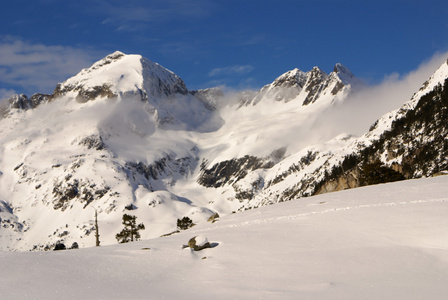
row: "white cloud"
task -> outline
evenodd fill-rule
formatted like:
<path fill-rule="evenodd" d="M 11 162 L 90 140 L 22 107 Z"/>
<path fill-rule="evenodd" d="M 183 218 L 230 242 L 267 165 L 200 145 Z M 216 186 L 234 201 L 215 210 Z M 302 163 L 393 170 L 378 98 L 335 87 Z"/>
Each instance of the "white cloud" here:
<path fill-rule="evenodd" d="M 335 109 L 331 109 L 317 120 L 316 126 L 336 134 L 343 132 L 360 135 L 368 131 L 369 127 L 379 118 L 383 115 L 393 110 L 400 108 L 405 102 L 409 101 L 414 93 L 418 91 L 423 84 L 442 64 L 448 57 L 448 52 L 444 53 L 436 53 L 433 57 L 419 65 L 417 69 L 407 74 L 402 75 L 395 73 L 386 76 L 382 83 L 374 86 L 369 86 L 354 94 Z"/>
<path fill-rule="evenodd" d="M 16 89 L 20 92 L 32 93 L 37 92 L 49 93 L 52 92 L 57 83 L 63 81 L 79 72 L 81 69 L 89 66 L 95 61 L 94 56 L 94 51 L 80 49 L 68 46 L 35 44 L 15 37 L 7 36 L 5 37 L 0 37 L 0 82 Z"/>
<path fill-rule="evenodd" d="M 208 75 L 211 77 L 225 75 L 223 76 L 233 75 L 238 74 L 236 75 L 241 75 L 249 73 L 254 69 L 254 67 L 250 65 L 232 65 L 234 66 L 230 66 L 221 68 L 216 68 L 210 71 Z"/>

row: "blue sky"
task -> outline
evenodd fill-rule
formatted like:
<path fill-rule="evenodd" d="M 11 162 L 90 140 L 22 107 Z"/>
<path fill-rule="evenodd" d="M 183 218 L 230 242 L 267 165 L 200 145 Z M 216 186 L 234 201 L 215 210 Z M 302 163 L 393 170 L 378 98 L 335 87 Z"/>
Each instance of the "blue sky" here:
<path fill-rule="evenodd" d="M 369 83 L 378 83 L 392 74 L 404 75 L 435 54 L 448 51 L 448 2 L 444 0 L 391 0 L 387 1 L 341 0 L 279 0 L 275 1 L 251 0 L 125 0 L 78 0 L 74 1 L 54 0 L 38 0 L 32 1 L 16 0 L 3 2 L 0 22 L 0 98 L 16 93 L 52 92 L 57 83 L 61 82 L 110 53 L 119 50 L 129 54 L 139 54 L 164 66 L 181 76 L 190 90 L 221 85 L 236 89 L 260 88 L 285 72 L 296 67 L 306 72 L 316 65 L 329 74 L 337 61 L 346 66 L 358 77 Z"/>

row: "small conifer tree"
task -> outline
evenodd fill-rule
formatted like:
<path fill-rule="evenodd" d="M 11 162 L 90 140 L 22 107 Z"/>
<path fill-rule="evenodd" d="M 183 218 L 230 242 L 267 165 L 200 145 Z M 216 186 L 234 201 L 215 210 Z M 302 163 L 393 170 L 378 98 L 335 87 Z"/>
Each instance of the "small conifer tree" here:
<path fill-rule="evenodd" d="M 95 210 L 95 230 L 96 246 L 98 247 L 100 246 L 99 233 L 98 219 L 97 218 L 98 214 L 96 208 Z"/>
<path fill-rule="evenodd" d="M 124 226 L 123 230 L 120 233 L 116 234 L 116 238 L 119 243 L 124 243 L 136 241 L 140 238 L 140 235 L 139 230 L 144 230 L 145 228 L 144 224 L 142 223 L 141 223 L 137 225 L 136 222 L 136 216 L 128 215 L 129 214 L 124 214 L 122 218 L 122 223 Z"/>
<path fill-rule="evenodd" d="M 192 221 L 189 217 L 186 216 L 181 219 L 177 219 L 177 225 L 178 229 L 183 230 L 185 230 L 193 226 L 194 225 Z"/>

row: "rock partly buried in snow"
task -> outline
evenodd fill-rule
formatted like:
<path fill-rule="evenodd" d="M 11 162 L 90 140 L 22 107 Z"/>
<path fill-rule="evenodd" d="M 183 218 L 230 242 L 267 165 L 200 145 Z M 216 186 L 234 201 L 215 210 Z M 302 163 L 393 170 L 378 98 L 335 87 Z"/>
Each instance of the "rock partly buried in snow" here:
<path fill-rule="evenodd" d="M 199 251 L 207 248 L 211 248 L 211 246 L 206 237 L 202 235 L 200 235 L 190 239 L 188 243 L 188 246 L 195 251 Z"/>
<path fill-rule="evenodd" d="M 214 213 L 212 216 L 211 215 L 207 221 L 210 222 L 214 223 L 215 222 L 219 219 L 219 215 L 218 213 Z"/>

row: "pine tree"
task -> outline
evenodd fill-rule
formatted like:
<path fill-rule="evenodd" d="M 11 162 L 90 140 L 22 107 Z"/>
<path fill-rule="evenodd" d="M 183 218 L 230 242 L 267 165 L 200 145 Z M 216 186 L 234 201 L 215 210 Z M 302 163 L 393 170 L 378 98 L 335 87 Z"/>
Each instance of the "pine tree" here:
<path fill-rule="evenodd" d="M 194 225 L 191 219 L 190 218 L 185 216 L 181 219 L 177 219 L 177 225 L 178 229 L 183 230 L 185 230 L 193 226 Z"/>
<path fill-rule="evenodd" d="M 136 216 L 128 215 L 129 214 L 124 214 L 122 218 L 122 223 L 124 226 L 124 228 L 120 233 L 116 234 L 116 238 L 119 243 L 124 243 L 136 241 L 140 238 L 140 235 L 139 230 L 144 230 L 145 228 L 144 224 L 142 223 L 141 223 L 137 225 L 136 222 Z"/>
<path fill-rule="evenodd" d="M 95 208 L 95 230 L 96 246 L 98 247 L 100 246 L 99 233 L 98 221 L 97 217 L 98 213 L 97 215 L 97 211 Z"/>

